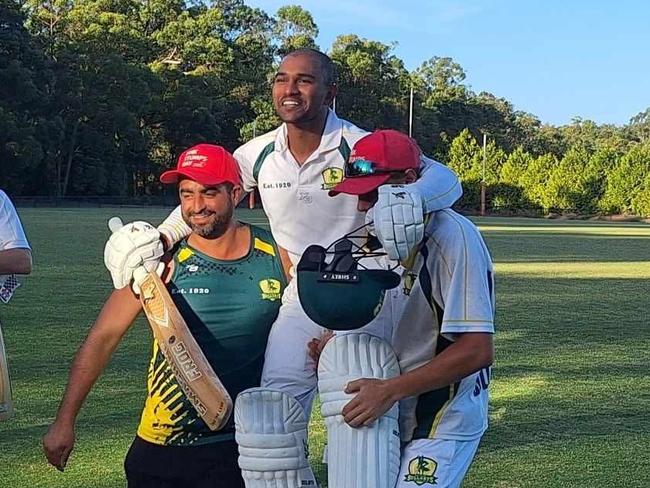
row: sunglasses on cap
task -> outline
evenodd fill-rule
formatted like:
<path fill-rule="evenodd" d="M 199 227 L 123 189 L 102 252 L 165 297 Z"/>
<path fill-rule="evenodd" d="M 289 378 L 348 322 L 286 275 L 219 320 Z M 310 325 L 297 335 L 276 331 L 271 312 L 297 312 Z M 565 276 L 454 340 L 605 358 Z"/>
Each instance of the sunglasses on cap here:
<path fill-rule="evenodd" d="M 370 160 L 362 159 L 354 159 L 356 160 L 346 162 L 344 169 L 344 175 L 346 178 L 367 176 L 375 174 L 381 174 L 394 173 L 397 171 L 377 168 L 378 163 Z"/>

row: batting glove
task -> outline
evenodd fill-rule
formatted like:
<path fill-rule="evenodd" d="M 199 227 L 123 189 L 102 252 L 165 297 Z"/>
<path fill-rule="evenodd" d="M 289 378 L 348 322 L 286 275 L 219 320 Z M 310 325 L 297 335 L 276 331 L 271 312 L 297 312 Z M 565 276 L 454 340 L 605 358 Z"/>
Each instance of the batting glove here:
<path fill-rule="evenodd" d="M 151 225 L 145 222 L 138 221 L 127 224 L 117 229 L 112 228 L 113 232 L 106 244 L 104 252 L 104 262 L 111 275 L 114 286 L 117 290 L 128 285 L 134 277 L 135 270 L 143 266 L 145 273 L 157 269 L 164 251 L 159 232 Z"/>
<path fill-rule="evenodd" d="M 140 295 L 140 286 L 149 273 L 151 271 L 155 271 L 161 277 L 166 265 L 162 262 L 158 262 L 157 265 L 152 268 L 151 265 L 156 263 L 152 261 L 148 262 L 144 263 L 144 265 L 139 267 L 134 270 L 133 275 L 133 280 L 131 286 L 132 290 L 136 295 Z"/>
<path fill-rule="evenodd" d="M 423 239 L 424 235 L 423 199 L 415 187 L 400 185 L 384 185 L 378 188 L 378 200 L 374 207 L 374 222 L 375 232 L 390 259 L 403 261 L 408 257 L 412 249 L 416 247 Z"/>

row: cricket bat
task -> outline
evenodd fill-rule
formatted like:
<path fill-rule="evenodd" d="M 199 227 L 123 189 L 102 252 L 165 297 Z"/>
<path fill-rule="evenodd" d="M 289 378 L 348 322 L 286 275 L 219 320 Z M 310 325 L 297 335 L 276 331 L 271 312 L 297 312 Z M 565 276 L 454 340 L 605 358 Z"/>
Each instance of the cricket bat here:
<path fill-rule="evenodd" d="M 8 367 L 7 360 L 2 333 L 1 324 L 0 326 L 0 420 L 4 420 L 12 416 L 13 412 L 13 407 L 11 393 L 11 388 Z"/>
<path fill-rule="evenodd" d="M 172 369 L 181 388 L 200 416 L 211 430 L 216 431 L 224 426 L 231 414 L 232 408 L 232 400 L 203 353 L 173 301 L 165 285 L 155 272 L 150 272 L 140 285 L 140 301 L 161 351 Z"/>
<path fill-rule="evenodd" d="M 200 416 L 211 430 L 216 431 L 224 426 L 232 413 L 232 399 L 209 363 L 200 347 L 192 335 L 186 323 L 172 299 L 165 285 L 155 272 L 149 272 L 140 285 L 140 300 L 152 330 L 154 337 L 183 391 Z M 117 232 L 123 225 L 122 220 L 116 216 L 109 219 L 108 226 L 111 232 Z"/>

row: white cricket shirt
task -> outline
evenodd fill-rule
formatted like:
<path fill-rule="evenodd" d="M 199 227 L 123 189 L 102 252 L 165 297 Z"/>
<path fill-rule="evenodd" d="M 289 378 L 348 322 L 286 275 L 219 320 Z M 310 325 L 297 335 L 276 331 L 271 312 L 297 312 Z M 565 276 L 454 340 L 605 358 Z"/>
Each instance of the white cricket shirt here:
<path fill-rule="evenodd" d="M 410 371 L 428 362 L 453 342 L 456 334 L 470 332 L 494 333 L 494 312 L 495 308 L 493 267 L 489 252 L 477 228 L 467 219 L 451 210 L 443 210 L 436 213 L 427 227 L 426 237 L 412 268 L 405 273 L 399 288 L 387 294 L 387 302 L 391 303 L 394 326 L 391 342 L 399 360 L 402 373 Z M 454 385 L 403 400 L 400 404 L 400 429 L 403 442 L 421 438 L 468 440 L 480 437 L 487 427 L 488 403 L 488 387 L 491 369 L 487 368 L 466 377 Z"/>
<path fill-rule="evenodd" d="M 18 248 L 31 249 L 27 240 L 22 226 L 14 206 L 7 195 L 0 189 L 0 250 L 5 250 Z"/>
<path fill-rule="evenodd" d="M 348 122 L 340 119 L 330 110 L 319 147 L 302 165 L 298 164 L 288 148 L 286 124 L 252 140 L 237 149 L 234 154 L 240 165 L 243 186 L 245 191 L 250 191 L 257 187 L 274 237 L 279 245 L 286 249 L 295 265 L 306 247 L 311 244 L 327 245 L 364 223 L 364 214 L 357 211 L 357 197 L 348 195 L 328 196 L 328 191 L 343 179 L 343 167 L 353 145 L 368 133 Z"/>
<path fill-rule="evenodd" d="M 364 214 L 357 210 L 358 197 L 344 194 L 329 198 L 328 192 L 344 178 L 344 165 L 354 144 L 369 133 L 340 118 L 330 109 L 319 147 L 303 164 L 299 165 L 289 150 L 287 139 L 287 129 L 285 123 L 275 130 L 253 139 L 236 150 L 234 156 L 239 163 L 244 190 L 248 192 L 257 187 L 274 237 L 279 245 L 288 251 L 292 262 L 296 264 L 305 248 L 312 244 L 319 244 L 325 247 L 341 237 L 364 224 Z M 454 173 L 443 165 L 423 156 L 420 179 L 413 184 L 422 196 L 426 213 L 449 207 L 461 196 L 462 191 L 459 180 Z"/>

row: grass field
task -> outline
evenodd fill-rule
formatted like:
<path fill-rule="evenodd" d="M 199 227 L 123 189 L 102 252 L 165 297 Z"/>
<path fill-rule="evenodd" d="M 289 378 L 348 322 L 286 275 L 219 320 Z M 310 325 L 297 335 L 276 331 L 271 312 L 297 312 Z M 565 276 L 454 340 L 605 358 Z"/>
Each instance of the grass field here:
<path fill-rule="evenodd" d="M 491 390 L 491 425 L 464 486 L 468 488 L 579 487 L 650 487 L 650 321 L 647 310 L 650 293 L 650 225 L 485 218 L 477 219 L 496 261 L 498 305 L 497 358 Z M 103 245 L 107 236 L 106 219 L 118 213 L 127 221 L 137 218 L 158 222 L 166 212 L 160 209 L 101 209 L 19 209 L 35 252 L 35 269 L 10 305 L 0 307 L 12 375 L 17 416 L 0 424 L 0 488 L 123 487 L 122 460 L 135 431 L 144 395 L 150 336 L 146 323 L 140 319 L 126 337 L 105 374 L 90 395 L 78 421 L 77 446 L 63 475 L 46 465 L 39 442 L 54 414 L 64 387 L 71 358 L 110 290 L 109 276 L 102 264 Z M 325 431 L 316 417 L 312 430 L 314 461 L 320 459 Z M 241 211 L 241 219 L 263 224 L 260 212 Z M 324 479 L 323 466 L 317 465 L 319 478 Z"/>

